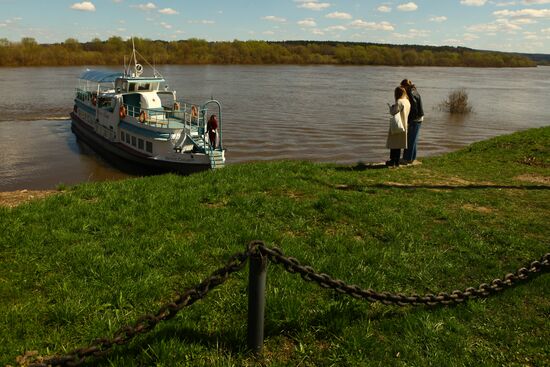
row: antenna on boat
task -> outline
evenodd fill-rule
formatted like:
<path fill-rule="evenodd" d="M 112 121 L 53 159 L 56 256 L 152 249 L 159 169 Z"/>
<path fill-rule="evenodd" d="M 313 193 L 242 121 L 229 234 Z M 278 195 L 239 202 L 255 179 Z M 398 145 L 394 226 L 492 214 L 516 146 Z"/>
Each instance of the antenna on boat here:
<path fill-rule="evenodd" d="M 140 77 L 143 72 L 143 66 L 137 62 L 137 59 L 135 46 L 133 37 L 132 36 L 132 41 L 134 64 L 134 72 L 133 76 L 136 77 Z"/>

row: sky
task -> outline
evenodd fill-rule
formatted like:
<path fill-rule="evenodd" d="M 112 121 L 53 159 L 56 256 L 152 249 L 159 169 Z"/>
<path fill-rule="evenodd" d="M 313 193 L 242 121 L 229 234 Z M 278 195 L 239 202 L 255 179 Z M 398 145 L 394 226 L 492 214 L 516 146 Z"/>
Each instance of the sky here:
<path fill-rule="evenodd" d="M 33 37 L 40 43 L 57 43 L 73 37 L 84 43 L 96 37 L 104 40 L 112 36 L 119 36 L 125 39 L 133 36 L 152 39 L 173 40 L 197 38 L 213 41 L 252 40 L 280 41 L 287 40 L 323 40 L 442 46 L 463 46 L 476 49 L 550 54 L 550 0 L 363 0 L 142 0 L 47 0 L 0 0 L 0 37 L 17 42 L 23 37 Z"/>

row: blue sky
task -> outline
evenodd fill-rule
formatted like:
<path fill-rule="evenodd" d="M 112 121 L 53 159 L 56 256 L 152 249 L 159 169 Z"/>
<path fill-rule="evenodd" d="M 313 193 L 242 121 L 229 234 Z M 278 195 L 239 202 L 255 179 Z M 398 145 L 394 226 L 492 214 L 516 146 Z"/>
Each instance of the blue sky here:
<path fill-rule="evenodd" d="M 228 40 L 330 40 L 402 44 L 449 45 L 503 51 L 550 53 L 550 0 L 368 0 L 153 0 L 149 1 L 125 0 L 0 0 L 0 38 L 18 41 L 23 37 L 32 37 L 41 43 L 61 42 L 70 37 L 86 42 L 96 37 L 103 40 L 114 35 L 126 38 L 132 36 L 167 40 L 199 38 L 211 41 Z"/>

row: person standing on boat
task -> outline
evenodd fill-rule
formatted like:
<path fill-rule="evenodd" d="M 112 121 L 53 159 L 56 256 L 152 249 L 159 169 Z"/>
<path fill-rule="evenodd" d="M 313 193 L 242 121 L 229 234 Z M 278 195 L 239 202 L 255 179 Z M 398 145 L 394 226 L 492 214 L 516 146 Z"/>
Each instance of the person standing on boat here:
<path fill-rule="evenodd" d="M 408 121 L 407 138 L 407 147 L 404 151 L 403 160 L 405 164 L 412 164 L 416 159 L 419 134 L 419 131 L 424 118 L 424 114 L 421 96 L 418 92 L 414 84 L 409 79 L 404 79 L 401 83 L 401 87 L 406 89 L 411 107 Z"/>
<path fill-rule="evenodd" d="M 390 159 L 386 163 L 387 166 L 392 167 L 398 167 L 400 164 L 401 149 L 407 149 L 407 131 L 408 119 L 411 106 L 405 88 L 401 87 L 397 87 L 394 91 L 394 95 L 396 103 L 390 108 L 395 109 L 394 115 L 399 111 L 405 130 L 403 132 L 395 133 L 388 132 L 387 145 L 386 145 L 390 150 Z"/>
<path fill-rule="evenodd" d="M 217 146 L 217 136 L 218 122 L 217 117 L 215 114 L 211 115 L 207 123 L 207 129 L 210 145 L 214 150 Z"/>

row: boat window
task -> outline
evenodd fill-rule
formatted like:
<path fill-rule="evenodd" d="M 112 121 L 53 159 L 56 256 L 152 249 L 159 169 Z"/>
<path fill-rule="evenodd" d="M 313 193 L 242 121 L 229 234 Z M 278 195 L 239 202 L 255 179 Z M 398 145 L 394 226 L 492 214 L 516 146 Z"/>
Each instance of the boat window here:
<path fill-rule="evenodd" d="M 156 83 L 152 83 L 151 86 L 153 91 L 155 91 L 159 90 L 159 84 L 158 82 Z"/>
<path fill-rule="evenodd" d="M 144 143 L 143 139 L 138 139 L 138 149 L 143 150 L 144 148 Z"/>
<path fill-rule="evenodd" d="M 135 148 L 136 144 L 136 137 L 134 136 L 131 137 L 132 141 L 132 146 L 134 146 Z"/>
<path fill-rule="evenodd" d="M 130 135 L 128 134 L 126 134 L 126 143 L 130 144 Z"/>
<path fill-rule="evenodd" d="M 150 153 L 154 152 L 153 151 L 152 144 L 150 141 L 146 141 L 146 151 Z"/>
<path fill-rule="evenodd" d="M 128 83 L 129 82 L 125 81 L 122 86 L 122 92 L 124 92 L 124 93 L 128 91 Z"/>
<path fill-rule="evenodd" d="M 129 86 L 129 90 L 130 92 L 135 91 L 136 91 L 136 83 L 130 83 Z"/>
<path fill-rule="evenodd" d="M 121 131 L 120 134 L 120 140 L 122 141 L 126 140 L 124 139 L 124 135 L 125 135 L 123 131 Z"/>
<path fill-rule="evenodd" d="M 141 83 L 139 84 L 138 85 L 138 90 L 141 91 L 146 91 L 150 90 L 150 83 Z"/>

